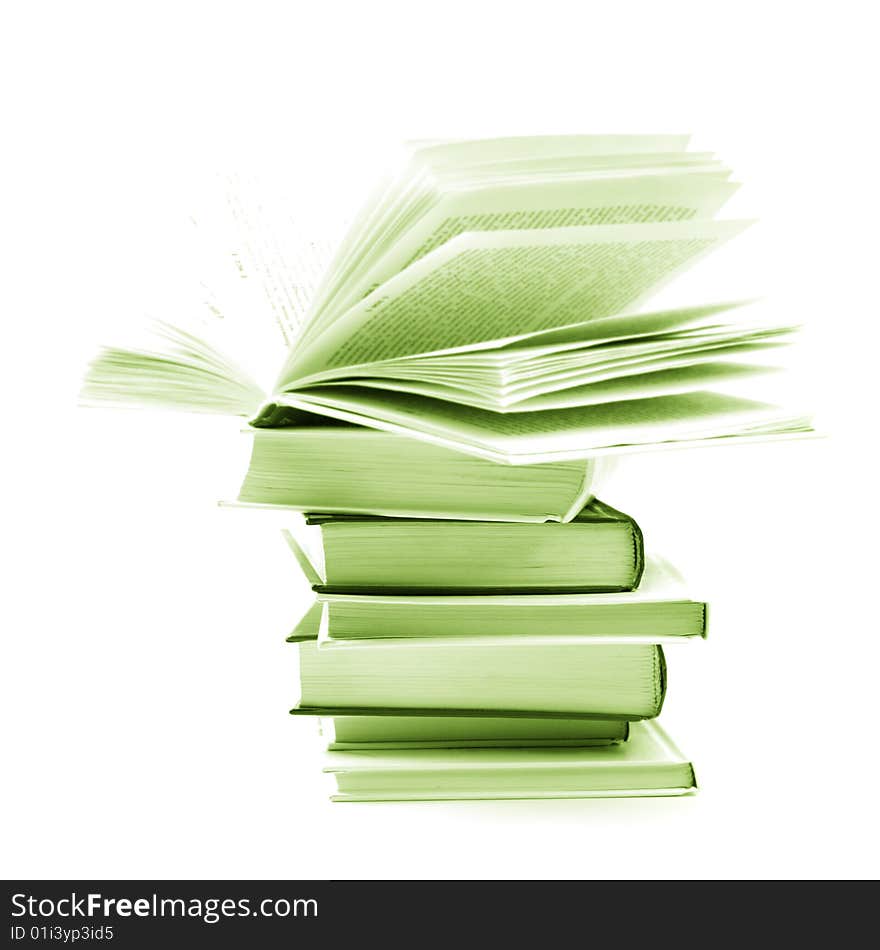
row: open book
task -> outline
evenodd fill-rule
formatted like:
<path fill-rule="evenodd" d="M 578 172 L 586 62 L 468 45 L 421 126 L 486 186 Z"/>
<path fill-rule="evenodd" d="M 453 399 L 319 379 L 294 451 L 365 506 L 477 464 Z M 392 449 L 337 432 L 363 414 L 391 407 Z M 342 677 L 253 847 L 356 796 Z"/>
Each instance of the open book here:
<path fill-rule="evenodd" d="M 343 239 L 269 394 L 207 340 L 165 323 L 155 348 L 104 350 L 89 369 L 83 392 L 85 401 L 150 404 L 245 415 L 257 428 L 315 425 L 314 415 L 406 435 L 500 462 L 533 463 L 667 443 L 793 435 L 810 429 L 806 418 L 723 390 L 768 370 L 754 357 L 787 341 L 795 327 L 749 323 L 731 303 L 645 313 L 638 310 L 651 294 L 743 228 L 744 222 L 714 221 L 714 215 L 736 189 L 727 170 L 709 154 L 686 151 L 685 136 L 567 136 L 421 143 L 412 147 L 402 167 L 374 193 Z"/>

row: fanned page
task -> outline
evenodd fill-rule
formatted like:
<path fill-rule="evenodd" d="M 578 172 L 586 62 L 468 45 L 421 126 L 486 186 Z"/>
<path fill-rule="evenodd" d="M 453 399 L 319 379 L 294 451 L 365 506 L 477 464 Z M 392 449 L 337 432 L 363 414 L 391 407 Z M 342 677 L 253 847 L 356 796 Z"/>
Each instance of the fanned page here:
<path fill-rule="evenodd" d="M 390 393 L 339 386 L 308 395 L 289 394 L 284 402 L 296 408 L 321 412 L 346 421 L 396 432 L 504 463 L 521 464 L 578 459 L 658 447 L 666 443 L 697 444 L 735 438 L 751 441 L 810 432 L 808 420 L 783 408 L 730 395 L 705 391 L 537 412 L 500 414 L 407 393 Z"/>
<path fill-rule="evenodd" d="M 227 354 L 227 350 L 205 338 L 217 337 L 216 328 L 203 327 L 201 336 L 160 320 L 149 325 L 127 346 L 108 346 L 101 350 L 92 361 L 86 374 L 81 392 L 81 400 L 85 405 L 155 406 L 232 415 L 251 416 L 264 399 L 264 392 L 257 380 Z"/>
<path fill-rule="evenodd" d="M 718 322 L 716 315 L 729 307 L 721 305 L 592 321 L 549 333 L 530 334 L 512 344 L 500 347 L 393 359 L 349 368 L 338 376 L 330 372 L 328 382 L 413 393 L 499 412 L 541 410 L 692 391 L 766 372 L 768 368 L 751 361 L 752 356 L 786 342 L 796 328 Z M 319 393 L 326 383 L 315 383 L 304 392 Z M 729 357 L 745 362 L 727 363 Z"/>
<path fill-rule="evenodd" d="M 798 414 L 708 391 L 743 390 L 772 370 L 762 357 L 789 341 L 795 327 L 751 324 L 723 313 L 738 305 L 722 304 L 645 314 L 637 312 L 646 299 L 746 225 L 712 220 L 738 186 L 714 154 L 687 150 L 687 135 L 572 135 L 416 142 L 402 151 L 395 169 L 379 183 L 324 267 L 339 209 L 316 214 L 325 199 L 301 190 L 298 204 L 243 180 L 226 185 L 224 197 L 195 219 L 200 258 L 188 271 L 199 276 L 194 298 L 180 297 L 183 324 L 159 323 L 150 340 L 103 349 L 89 368 L 81 395 L 86 403 L 158 406 L 241 415 L 260 427 L 295 425 L 298 410 L 409 436 L 496 461 L 525 464 L 682 443 L 791 436 L 810 429 Z M 283 360 L 271 397 L 266 399 L 268 375 Z"/>
<path fill-rule="evenodd" d="M 581 383 L 577 381 L 501 402 L 492 395 L 441 384 L 391 380 L 358 380 L 358 389 L 378 389 L 408 393 L 461 404 L 484 410 L 503 413 L 518 412 L 540 412 L 550 409 L 563 409 L 685 393 L 703 390 L 710 386 L 737 383 L 761 375 L 781 372 L 779 367 L 754 364 L 719 362 L 713 360 L 710 353 L 676 360 L 667 360 L 645 372 L 637 372 L 627 369 Z M 328 387 L 330 398 L 334 389 Z"/>
<path fill-rule="evenodd" d="M 539 231 L 507 231 L 460 234 L 379 287 L 337 321 L 310 346 L 297 348 L 284 389 L 298 388 L 320 373 L 353 365 L 448 349 L 571 325 L 580 321 L 607 317 L 637 305 L 641 299 L 745 226 L 742 222 L 691 221 L 655 224 L 556 228 Z"/>
<path fill-rule="evenodd" d="M 147 312 L 171 313 L 174 319 L 149 320 L 125 329 L 118 343 L 101 348 L 86 373 L 80 397 L 84 404 L 163 407 L 251 417 L 263 402 L 279 365 L 301 331 L 319 274 L 326 268 L 342 216 L 323 207 L 320 215 L 264 180 L 216 177 L 204 182 L 204 192 L 195 193 L 185 219 L 169 223 L 170 241 L 176 252 L 176 271 L 165 274 L 154 290 L 149 281 L 138 289 L 138 303 Z"/>
<path fill-rule="evenodd" d="M 407 238 L 407 231 L 415 227 L 423 215 L 430 214 L 446 192 L 467 189 L 473 194 L 493 185 L 529 183 L 533 186 L 550 183 L 554 176 L 626 174 L 635 170 L 671 171 L 699 171 L 725 177 L 723 168 L 708 155 L 685 152 L 688 136 L 599 135 L 594 137 L 574 135 L 414 143 L 402 154 L 397 172 L 390 175 L 374 190 L 343 241 L 314 298 L 302 343 L 326 327 L 336 316 L 366 293 L 376 278 L 370 275 L 383 257 L 397 242 L 417 250 L 426 239 Z M 510 205 L 506 212 L 522 210 Z"/>
<path fill-rule="evenodd" d="M 694 217 L 711 218 L 737 188 L 736 184 L 706 175 L 664 175 L 655 173 L 633 177 L 567 176 L 557 180 L 497 185 L 487 188 L 459 188 L 441 196 L 429 211 L 403 233 L 370 268 L 346 297 L 350 303 L 461 233 L 504 230 L 542 230 L 560 227 L 687 220 Z M 346 301 L 336 299 L 334 313 Z"/>

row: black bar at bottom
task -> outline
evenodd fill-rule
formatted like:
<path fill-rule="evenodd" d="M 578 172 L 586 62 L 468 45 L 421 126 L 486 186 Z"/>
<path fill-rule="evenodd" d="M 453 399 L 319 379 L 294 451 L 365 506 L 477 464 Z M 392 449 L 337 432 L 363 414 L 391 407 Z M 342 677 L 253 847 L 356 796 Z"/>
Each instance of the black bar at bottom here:
<path fill-rule="evenodd" d="M 807 921 L 812 938 L 825 932 L 839 944 L 846 931 L 857 928 L 859 913 L 873 906 L 860 887 L 825 887 L 823 882 L 740 882 L 674 881 L 269 881 L 6 881 L 4 943 L 10 947 L 87 946 L 139 947 L 214 946 L 219 942 L 258 947 L 291 946 L 303 939 L 309 947 L 329 936 L 349 935 L 374 942 L 402 936 L 411 947 L 448 933 L 452 947 L 467 946 L 480 934 L 491 936 L 494 946 L 502 936 L 545 935 L 536 945 L 606 945 L 609 938 L 619 947 L 673 938 L 676 933 L 701 930 L 700 921 L 714 920 L 729 940 L 738 930 L 744 939 L 765 940 L 775 932 L 789 939 Z M 706 932 L 702 936 L 711 944 L 719 934 Z"/>

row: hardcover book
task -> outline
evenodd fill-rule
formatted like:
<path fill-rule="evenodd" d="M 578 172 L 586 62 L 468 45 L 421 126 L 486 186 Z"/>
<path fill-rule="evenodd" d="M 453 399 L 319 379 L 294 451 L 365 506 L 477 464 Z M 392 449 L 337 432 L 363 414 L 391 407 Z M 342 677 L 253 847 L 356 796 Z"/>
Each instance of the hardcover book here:
<path fill-rule="evenodd" d="M 665 663 L 661 646 L 649 644 L 595 644 L 578 641 L 564 643 L 499 638 L 493 644 L 461 643 L 431 646 L 412 640 L 372 642 L 349 648 L 323 649 L 313 639 L 299 642 L 300 698 L 292 713 L 334 716 L 386 710 L 404 716 L 426 710 L 506 717 L 511 714 L 538 717 L 633 720 L 658 716 L 666 690 Z"/>
<path fill-rule="evenodd" d="M 395 434 L 349 425 L 314 424 L 316 417 L 311 416 L 311 425 L 293 428 L 255 430 L 250 464 L 237 501 L 238 505 L 288 507 L 296 510 L 411 517 L 534 522 L 571 520 L 592 497 L 598 462 L 589 459 L 513 467 Z"/>
<path fill-rule="evenodd" d="M 413 801 L 482 799 L 628 797 L 689 794 L 697 787 L 693 766 L 675 746 L 657 722 L 633 723 L 628 742 L 591 748 L 546 748 L 328 752 L 324 771 L 332 775 L 337 788 L 333 801 Z"/>
<path fill-rule="evenodd" d="M 324 651 L 406 641 L 426 645 L 531 641 L 541 643 L 582 641 L 588 643 L 657 643 L 705 637 L 707 624 L 707 604 L 689 597 L 680 575 L 666 562 L 650 556 L 638 590 L 613 593 L 564 594 L 497 594 L 437 595 L 379 594 L 353 595 L 326 591 L 317 594 L 315 605 L 303 616 L 288 639 L 292 642 L 316 639 Z"/>
<path fill-rule="evenodd" d="M 644 567 L 644 547 L 641 531 L 631 517 L 594 498 L 567 524 L 530 524 L 503 522 L 387 518 L 371 516 L 306 514 L 306 529 L 283 534 L 316 591 L 343 593 L 493 593 L 513 591 L 548 592 L 582 592 L 627 591 L 637 587 Z"/>
<path fill-rule="evenodd" d="M 321 731 L 328 741 L 328 749 L 338 751 L 509 747 L 588 747 L 626 741 L 630 726 L 628 721 L 545 718 L 442 715 L 425 714 L 416 716 L 373 715 L 343 716 L 321 719 Z"/>

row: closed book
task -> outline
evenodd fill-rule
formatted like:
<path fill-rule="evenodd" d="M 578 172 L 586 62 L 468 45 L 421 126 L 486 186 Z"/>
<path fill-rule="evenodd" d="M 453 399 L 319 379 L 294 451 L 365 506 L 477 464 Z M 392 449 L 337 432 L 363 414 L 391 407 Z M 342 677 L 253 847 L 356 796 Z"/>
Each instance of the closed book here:
<path fill-rule="evenodd" d="M 315 640 L 300 641 L 300 699 L 294 713 L 332 716 L 388 713 L 411 716 L 414 711 L 434 710 L 439 715 L 453 710 L 463 714 L 505 716 L 517 714 L 538 717 L 632 720 L 655 717 L 660 712 L 666 688 L 665 663 L 661 646 L 650 644 L 592 644 L 581 641 L 546 643 L 537 639 L 499 639 L 493 644 L 454 643 L 428 646 L 415 640 L 365 643 L 346 648 L 323 649 Z"/>
<path fill-rule="evenodd" d="M 421 715 L 405 716 L 383 715 L 341 716 L 321 719 L 321 731 L 328 741 L 328 749 L 338 751 L 414 749 L 521 747 L 589 747 L 625 741 L 629 733 L 628 721 L 550 718 L 439 715 L 428 713 Z"/>
<path fill-rule="evenodd" d="M 334 649 L 357 643 L 391 643 L 409 640 L 427 643 L 489 643 L 524 638 L 546 643 L 580 640 L 591 643 L 658 643 L 705 637 L 707 621 L 707 604 L 691 598 L 680 576 L 666 561 L 649 556 L 638 590 L 609 593 L 529 593 L 450 595 L 340 594 L 326 591 L 318 594 L 315 605 L 298 624 L 289 640 L 319 639 L 323 648 Z"/>
<path fill-rule="evenodd" d="M 644 548 L 641 530 L 631 517 L 594 498 L 567 525 L 551 522 L 540 524 L 423 519 L 404 519 L 354 515 L 306 514 L 306 528 L 284 535 L 317 591 L 341 593 L 435 593 L 494 593 L 510 591 L 555 592 L 630 591 L 637 586 L 644 567 Z"/>
<path fill-rule="evenodd" d="M 334 801 L 463 800 L 482 799 L 628 797 L 680 795 L 695 791 L 696 783 L 693 766 L 674 745 L 658 722 L 633 723 L 628 742 L 591 748 L 555 748 L 364 751 L 328 751 L 325 769 L 335 781 Z"/>
<path fill-rule="evenodd" d="M 591 498 L 597 462 L 590 460 L 552 462 L 526 466 L 505 465 L 393 433 L 351 425 L 316 424 L 312 424 L 276 429 L 254 429 L 250 463 L 238 497 L 238 504 L 253 506 L 288 507 L 299 511 L 451 519 L 527 522 L 570 521 Z"/>

